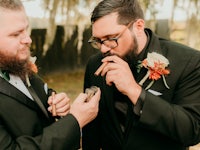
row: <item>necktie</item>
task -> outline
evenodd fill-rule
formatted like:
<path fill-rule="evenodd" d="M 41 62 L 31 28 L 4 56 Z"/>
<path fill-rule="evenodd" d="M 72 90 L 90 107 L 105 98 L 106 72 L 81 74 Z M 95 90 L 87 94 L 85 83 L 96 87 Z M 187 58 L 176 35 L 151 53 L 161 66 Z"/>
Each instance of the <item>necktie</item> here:
<path fill-rule="evenodd" d="M 34 100 L 43 112 L 47 118 L 49 118 L 46 108 L 45 108 L 40 99 L 37 95 L 33 88 L 31 87 L 33 86 L 27 86 L 27 88 L 34 99 Z"/>

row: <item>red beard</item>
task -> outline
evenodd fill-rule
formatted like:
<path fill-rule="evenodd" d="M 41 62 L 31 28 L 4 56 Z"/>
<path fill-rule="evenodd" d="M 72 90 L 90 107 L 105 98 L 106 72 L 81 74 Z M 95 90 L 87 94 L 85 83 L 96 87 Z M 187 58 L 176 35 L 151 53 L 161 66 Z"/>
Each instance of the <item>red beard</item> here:
<path fill-rule="evenodd" d="M 0 66 L 1 70 L 3 70 L 7 71 L 12 74 L 18 76 L 24 81 L 25 81 L 25 76 L 27 73 L 30 77 L 33 73 L 32 68 L 32 64 L 29 60 L 29 58 L 25 60 L 20 60 L 15 57 L 13 57 L 9 56 L 9 57 L 0 51 Z"/>

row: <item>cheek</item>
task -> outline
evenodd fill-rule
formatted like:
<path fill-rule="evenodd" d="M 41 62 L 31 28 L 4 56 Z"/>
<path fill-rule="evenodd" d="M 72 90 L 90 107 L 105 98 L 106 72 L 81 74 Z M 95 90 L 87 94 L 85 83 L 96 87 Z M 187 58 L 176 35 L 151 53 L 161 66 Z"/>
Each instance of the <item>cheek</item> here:
<path fill-rule="evenodd" d="M 16 55 L 18 46 L 19 45 L 13 42 L 5 41 L 0 41 L 0 51 L 4 53 L 9 56 L 11 56 Z"/>
<path fill-rule="evenodd" d="M 30 50 L 28 46 L 23 45 L 23 47 L 20 47 L 16 53 L 16 57 L 20 60 L 25 60 L 29 58 L 30 56 Z"/>
<path fill-rule="evenodd" d="M 119 51 L 121 56 L 125 56 L 133 47 L 134 44 L 133 39 L 132 37 L 126 37 L 126 39 L 125 37 L 121 43 L 123 43 L 119 46 L 121 47 L 118 47 Z"/>

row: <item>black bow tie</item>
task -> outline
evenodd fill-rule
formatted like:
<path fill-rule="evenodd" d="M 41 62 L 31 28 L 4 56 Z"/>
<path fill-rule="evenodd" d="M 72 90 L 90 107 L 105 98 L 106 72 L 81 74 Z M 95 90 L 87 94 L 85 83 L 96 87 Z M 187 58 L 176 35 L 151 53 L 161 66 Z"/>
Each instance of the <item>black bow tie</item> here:
<path fill-rule="evenodd" d="M 9 72 L 4 70 L 0 70 L 0 73 L 3 78 L 8 81 L 10 80 Z"/>

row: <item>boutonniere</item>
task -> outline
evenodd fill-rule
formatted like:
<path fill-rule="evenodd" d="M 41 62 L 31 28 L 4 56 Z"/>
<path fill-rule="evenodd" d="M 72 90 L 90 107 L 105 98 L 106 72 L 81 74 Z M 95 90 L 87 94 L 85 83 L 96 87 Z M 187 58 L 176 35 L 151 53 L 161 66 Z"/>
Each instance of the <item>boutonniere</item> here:
<path fill-rule="evenodd" d="M 33 73 L 37 74 L 38 73 L 38 69 L 35 63 L 36 59 L 36 57 L 31 57 L 30 60 L 30 66 Z"/>
<path fill-rule="evenodd" d="M 35 63 L 37 58 L 35 55 L 34 57 L 30 57 L 29 61 L 30 65 L 30 67 L 33 73 L 37 74 L 38 73 L 38 69 Z"/>
<path fill-rule="evenodd" d="M 35 57 L 30 57 L 29 64 L 30 67 L 32 72 L 36 74 L 38 73 L 38 69 L 35 63 L 35 62 L 37 58 Z M 28 86 L 31 86 L 29 79 L 29 75 L 27 73 L 25 77 L 26 78 L 26 82 Z"/>
<path fill-rule="evenodd" d="M 147 73 L 139 83 L 142 86 L 145 81 L 149 78 L 151 80 L 152 80 L 149 85 L 145 88 L 145 90 L 149 89 L 153 84 L 154 82 L 162 77 L 165 87 L 169 89 L 169 87 L 166 82 L 165 75 L 167 75 L 171 72 L 167 69 L 166 69 L 169 64 L 168 58 L 167 60 L 164 56 L 155 52 L 152 52 L 147 54 L 147 58 L 142 61 L 140 61 L 139 65 L 137 67 L 139 72 L 142 67 L 146 67 L 144 68 L 148 69 Z"/>

